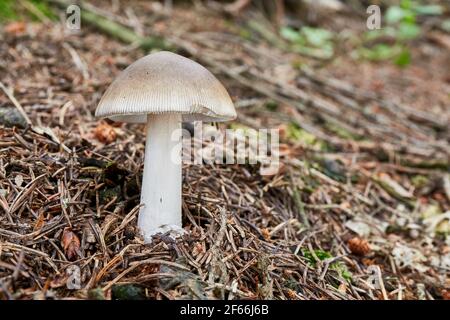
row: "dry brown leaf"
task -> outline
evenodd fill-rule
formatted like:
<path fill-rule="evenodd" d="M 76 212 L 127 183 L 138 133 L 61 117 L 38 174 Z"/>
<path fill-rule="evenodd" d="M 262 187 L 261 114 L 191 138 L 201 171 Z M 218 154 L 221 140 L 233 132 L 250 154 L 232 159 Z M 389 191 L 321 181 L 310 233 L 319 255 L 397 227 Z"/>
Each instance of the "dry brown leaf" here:
<path fill-rule="evenodd" d="M 443 300 L 450 300 L 450 291 L 448 290 L 444 290 L 446 289 L 442 290 L 442 296 Z"/>
<path fill-rule="evenodd" d="M 362 262 L 365 266 L 369 266 L 377 264 L 376 263 L 375 259 L 364 258 L 363 260 L 362 258 Z"/>
<path fill-rule="evenodd" d="M 63 232 L 62 238 L 61 241 L 63 248 L 68 259 L 72 261 L 76 259 L 77 258 L 80 247 L 80 241 L 76 234 L 68 227 L 66 227 Z"/>
<path fill-rule="evenodd" d="M 364 239 L 362 239 L 358 237 L 353 237 L 355 238 L 350 239 L 347 244 L 351 252 L 356 255 L 360 256 L 364 256 L 368 254 L 371 250 L 369 243 Z"/>
<path fill-rule="evenodd" d="M 35 231 L 39 230 L 43 227 L 45 220 L 45 218 L 44 211 L 41 211 L 35 224 L 33 230 Z"/>
<path fill-rule="evenodd" d="M 270 232 L 267 228 L 262 228 L 261 231 L 262 236 L 263 234 L 264 239 L 268 241 L 268 239 L 269 241 L 271 237 Z"/>
<path fill-rule="evenodd" d="M 286 291 L 288 299 L 293 300 L 298 300 L 298 297 L 295 291 L 291 289 L 287 289 L 287 291 Z"/>
<path fill-rule="evenodd" d="M 13 22 L 6 25 L 4 29 L 5 31 L 6 32 L 11 34 L 15 34 L 15 35 L 24 33 L 26 29 L 26 25 L 25 22 L 21 21 L 17 22 Z"/>
<path fill-rule="evenodd" d="M 112 126 L 104 122 L 101 122 L 94 130 L 94 135 L 96 139 L 103 143 L 108 144 L 113 142 L 116 140 L 117 136 L 116 132 Z"/>

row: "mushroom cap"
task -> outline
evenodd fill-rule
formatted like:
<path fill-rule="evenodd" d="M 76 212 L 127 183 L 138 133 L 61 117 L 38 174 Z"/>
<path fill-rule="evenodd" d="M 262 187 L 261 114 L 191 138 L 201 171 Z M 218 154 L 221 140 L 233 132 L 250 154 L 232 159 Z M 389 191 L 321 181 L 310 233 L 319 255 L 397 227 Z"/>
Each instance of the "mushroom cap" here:
<path fill-rule="evenodd" d="M 95 113 L 96 116 L 118 121 L 134 123 L 147 123 L 147 114 L 180 113 L 183 121 L 228 121 L 236 118 L 236 112 L 230 97 L 223 85 L 205 68 L 199 64 L 185 57 L 166 51 L 161 51 L 146 56 L 136 61 L 124 70 L 109 87 L 101 99 Z"/>

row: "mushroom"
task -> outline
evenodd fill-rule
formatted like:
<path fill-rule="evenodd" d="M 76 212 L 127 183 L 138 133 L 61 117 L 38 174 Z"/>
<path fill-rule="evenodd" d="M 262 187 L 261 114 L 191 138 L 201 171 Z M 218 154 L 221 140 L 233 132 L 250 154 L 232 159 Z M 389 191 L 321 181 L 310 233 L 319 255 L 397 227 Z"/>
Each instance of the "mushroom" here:
<path fill-rule="evenodd" d="M 218 122 L 236 119 L 236 112 L 230 97 L 223 85 L 203 66 L 185 57 L 170 52 L 160 51 L 146 56 L 136 61 L 125 69 L 109 87 L 101 99 L 96 110 L 96 116 L 112 120 L 133 123 L 147 123 L 144 168 L 141 193 L 141 207 L 138 219 L 138 225 L 146 243 L 152 242 L 152 236 L 158 233 L 169 233 L 175 236 L 183 232 L 181 221 L 181 149 L 181 121 L 195 121 Z"/>

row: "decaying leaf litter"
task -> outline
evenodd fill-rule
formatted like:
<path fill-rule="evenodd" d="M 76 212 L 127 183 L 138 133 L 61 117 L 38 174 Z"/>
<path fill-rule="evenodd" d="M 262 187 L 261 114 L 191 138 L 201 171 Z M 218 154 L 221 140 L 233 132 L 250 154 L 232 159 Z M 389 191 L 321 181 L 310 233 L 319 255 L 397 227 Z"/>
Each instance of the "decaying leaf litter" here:
<path fill-rule="evenodd" d="M 163 236 L 150 245 L 144 245 L 136 229 L 144 144 L 144 128 L 138 125 L 114 124 L 94 119 L 93 112 L 102 93 L 120 71 L 143 54 L 134 44 L 123 44 L 87 25 L 77 34 L 65 34 L 63 23 L 32 22 L 2 31 L 0 49 L 3 91 L 0 97 L 0 109 L 15 115 L 16 126 L 6 123 L 0 130 L 0 297 L 4 299 L 89 298 L 212 299 L 434 299 L 448 296 L 450 195 L 449 168 L 448 100 L 432 109 L 415 109 L 364 89 L 357 89 L 358 84 L 332 77 L 333 72 L 342 73 L 342 68 L 323 67 L 315 60 L 275 47 L 259 34 L 249 39 L 217 13 L 199 21 L 204 8 L 188 9 L 176 6 L 170 16 L 149 5 L 142 5 L 133 13 L 122 17 L 120 8 L 96 8 L 97 13 L 107 11 L 111 19 L 143 34 L 159 34 L 181 53 L 192 57 L 211 69 L 229 88 L 238 109 L 238 120 L 232 127 L 280 127 L 282 159 L 282 169 L 277 175 L 261 176 L 258 165 L 187 165 L 183 167 L 183 217 L 188 235 L 176 242 Z M 67 285 L 73 265 L 81 269 L 81 289 L 71 290 Z M 31 121 L 31 127 L 23 121 L 11 96 L 19 103 Z M 309 68 L 293 68 L 299 60 Z M 350 68 L 346 77 L 352 79 Z"/>

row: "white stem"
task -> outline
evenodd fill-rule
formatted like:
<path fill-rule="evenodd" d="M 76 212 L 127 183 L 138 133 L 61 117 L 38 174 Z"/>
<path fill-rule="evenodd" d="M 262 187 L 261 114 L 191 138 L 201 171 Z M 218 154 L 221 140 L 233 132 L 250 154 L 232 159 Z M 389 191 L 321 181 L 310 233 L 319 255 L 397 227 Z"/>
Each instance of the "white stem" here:
<path fill-rule="evenodd" d="M 148 115 L 147 122 L 147 133 L 145 150 L 144 169 L 141 193 L 141 203 L 143 206 L 140 211 L 138 221 L 138 225 L 144 236 L 145 242 L 150 243 L 153 235 L 160 232 L 164 233 L 171 230 L 181 230 L 181 140 L 181 114 L 163 114 L 161 115 Z"/>

